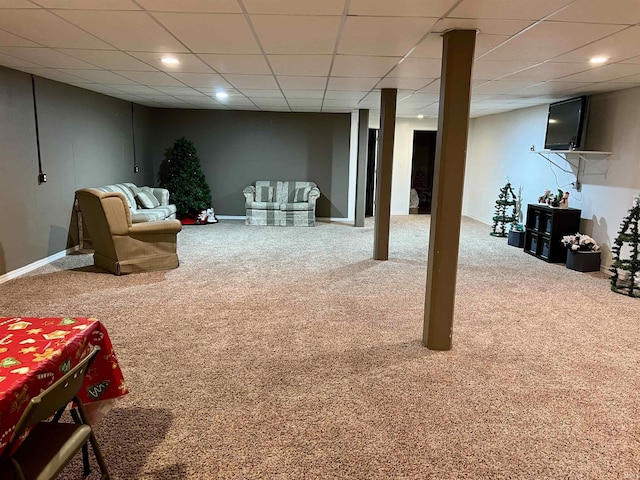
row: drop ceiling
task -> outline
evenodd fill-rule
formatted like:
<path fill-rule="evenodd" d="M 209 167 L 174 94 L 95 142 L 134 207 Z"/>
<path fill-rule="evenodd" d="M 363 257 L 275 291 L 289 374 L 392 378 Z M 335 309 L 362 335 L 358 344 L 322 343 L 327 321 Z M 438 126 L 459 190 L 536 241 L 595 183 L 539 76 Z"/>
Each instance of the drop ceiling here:
<path fill-rule="evenodd" d="M 640 0 L 172 0 L 0 0 L 0 65 L 151 107 L 312 112 L 346 112 L 362 108 L 379 112 L 380 88 L 398 88 L 398 116 L 437 116 L 442 41 L 441 34 L 448 29 L 477 29 L 471 112 L 476 117 L 546 103 L 563 98 L 640 86 Z M 593 65 L 588 60 L 596 55 L 607 58 L 606 64 Z M 180 63 L 165 66 L 160 60 L 171 55 Z M 222 100 L 215 96 L 221 90 L 229 95 Z"/>

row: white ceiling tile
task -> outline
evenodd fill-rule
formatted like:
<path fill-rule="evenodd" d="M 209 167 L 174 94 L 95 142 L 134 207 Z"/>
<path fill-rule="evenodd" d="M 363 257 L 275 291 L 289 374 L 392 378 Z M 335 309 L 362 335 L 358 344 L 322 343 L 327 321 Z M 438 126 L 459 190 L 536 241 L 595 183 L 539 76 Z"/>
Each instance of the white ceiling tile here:
<path fill-rule="evenodd" d="M 359 91 L 372 89 L 376 85 L 380 78 L 354 78 L 334 77 L 330 77 L 327 89 L 334 90 L 354 90 Z"/>
<path fill-rule="evenodd" d="M 0 9 L 26 8 L 38 8 L 38 6 L 31 2 L 27 0 L 3 0 L 0 4 Z"/>
<path fill-rule="evenodd" d="M 413 78 L 436 78 L 440 77 L 442 65 L 441 59 L 418 58 L 408 57 L 389 74 L 390 77 Z"/>
<path fill-rule="evenodd" d="M 182 0 L 178 1 L 174 0 L 137 0 L 140 5 L 149 11 L 160 12 L 189 12 L 212 13 L 243 13 L 236 0 Z"/>
<path fill-rule="evenodd" d="M 601 0 L 577 0 L 565 8 L 551 17 L 551 20 L 558 20 L 572 22 L 587 22 L 631 25 L 640 22 L 640 3 L 636 0 L 616 0 L 614 9 L 612 3 Z"/>
<path fill-rule="evenodd" d="M 109 70 L 155 71 L 155 68 L 121 51 L 105 50 L 66 49 L 60 49 L 61 52 L 101 68 Z"/>
<path fill-rule="evenodd" d="M 439 101 L 439 94 L 435 93 L 428 94 L 426 93 L 416 93 L 408 97 L 408 100 L 415 103 L 419 102 L 426 103 L 431 103 Z"/>
<path fill-rule="evenodd" d="M 509 93 L 514 92 L 519 92 L 535 85 L 540 82 L 518 81 L 490 81 L 477 86 L 473 87 L 473 93 L 476 94 Z"/>
<path fill-rule="evenodd" d="M 418 90 L 432 83 L 435 80 L 432 78 L 405 78 L 391 77 L 387 77 L 382 79 L 378 85 L 379 88 L 392 88 L 414 90 Z"/>
<path fill-rule="evenodd" d="M 219 73 L 227 74 L 270 74 L 271 72 L 267 63 L 263 55 L 254 54 L 246 55 L 212 54 L 200 54 L 199 57 Z"/>
<path fill-rule="evenodd" d="M 252 15 L 251 20 L 264 51 L 268 54 L 333 54 L 340 24 L 340 16 L 296 16 L 274 15 Z"/>
<path fill-rule="evenodd" d="M 617 88 L 630 88 L 629 85 L 632 84 L 637 85 L 640 81 L 640 75 L 632 75 L 630 76 L 623 77 L 615 79 L 614 79 L 607 83 L 615 84 L 616 89 Z M 627 84 L 627 87 L 622 87 L 618 84 L 622 84 L 623 83 Z"/>
<path fill-rule="evenodd" d="M 514 73 L 537 64 L 533 62 L 503 62 L 479 60 L 474 62 L 473 69 L 473 78 L 480 80 L 492 80 Z"/>
<path fill-rule="evenodd" d="M 337 108 L 352 109 L 356 107 L 359 101 L 360 100 L 354 99 L 341 99 L 337 100 L 331 99 L 325 99 L 322 104 L 323 109 L 326 108 Z"/>
<path fill-rule="evenodd" d="M 112 49 L 110 45 L 83 31 L 79 28 L 56 16 L 44 10 L 3 10 L 0 16 L 0 29 L 28 39 L 36 43 L 56 48 L 69 48 L 81 45 L 86 48 L 99 49 Z"/>
<path fill-rule="evenodd" d="M 36 43 L 31 41 L 8 32 L 0 30 L 0 46 L 8 46 L 27 47 L 31 46 L 36 47 L 39 45 Z"/>
<path fill-rule="evenodd" d="M 38 0 L 38 4 L 46 8 L 56 9 L 101 10 L 141 10 L 132 0 Z"/>
<path fill-rule="evenodd" d="M 254 89 L 242 89 L 241 92 L 245 95 L 249 97 L 266 98 L 280 98 L 280 99 L 284 98 L 282 92 L 279 90 L 270 90 L 266 89 L 262 90 L 262 89 L 258 90 Z"/>
<path fill-rule="evenodd" d="M 471 30 L 475 29 L 484 34 L 493 35 L 513 35 L 532 25 L 533 21 L 519 20 L 474 19 L 452 18 L 446 18 L 438 22 L 433 29 L 436 32 L 443 32 L 455 29 L 467 29 Z"/>
<path fill-rule="evenodd" d="M 226 88 L 231 87 L 229 83 L 223 79 L 220 75 L 212 73 L 207 74 L 203 73 L 171 73 L 169 75 L 186 85 L 197 88 Z"/>
<path fill-rule="evenodd" d="M 440 91 L 440 79 L 436 79 L 430 83 L 419 90 L 422 93 L 439 93 Z"/>
<path fill-rule="evenodd" d="M 545 61 L 566 53 L 587 43 L 592 42 L 613 33 L 622 27 L 613 25 L 568 23 L 560 22 L 543 22 L 538 24 L 482 57 L 485 60 L 528 61 Z"/>
<path fill-rule="evenodd" d="M 640 65 L 630 64 L 613 64 L 598 67 L 582 72 L 567 76 L 562 78 L 562 81 L 583 82 L 601 82 L 615 80 L 619 80 L 623 82 L 627 81 L 625 77 L 640 74 Z"/>
<path fill-rule="evenodd" d="M 631 27 L 617 32 L 610 36 L 576 49 L 555 59 L 557 61 L 568 61 L 585 62 L 595 56 L 602 56 L 610 59 L 610 61 L 614 62 L 636 56 L 639 52 L 638 47 L 640 43 L 640 27 Z"/>
<path fill-rule="evenodd" d="M 288 76 L 278 76 L 278 82 L 283 90 L 324 90 L 327 82 L 327 77 Z"/>
<path fill-rule="evenodd" d="M 85 83 L 87 84 L 82 84 L 76 85 L 80 88 L 97 92 L 113 96 L 122 93 L 122 91 L 112 87 L 103 84 Z"/>
<path fill-rule="evenodd" d="M 269 98 L 257 98 L 253 99 L 254 104 L 262 108 L 267 107 L 277 106 L 282 107 L 287 107 L 288 103 L 285 99 Z M 320 101 L 315 101 L 318 102 Z"/>
<path fill-rule="evenodd" d="M 548 81 L 549 82 L 540 83 L 534 86 L 524 89 L 518 93 L 525 95 L 538 95 L 557 94 L 588 85 L 588 84 L 576 82 Z"/>
<path fill-rule="evenodd" d="M 505 35 L 487 34 L 479 33 L 476 37 L 476 44 L 475 48 L 476 54 L 475 53 L 476 58 L 480 57 L 490 50 L 496 47 L 500 44 L 508 40 L 510 37 L 509 35 Z"/>
<path fill-rule="evenodd" d="M 39 76 L 61 82 L 70 84 L 93 83 L 88 80 L 80 77 L 66 72 L 53 69 L 45 68 L 24 68 L 20 70 Z"/>
<path fill-rule="evenodd" d="M 437 59 L 442 57 L 442 35 L 438 33 L 439 34 L 429 34 L 421 41 L 411 53 L 410 57 L 421 58 L 432 58 Z"/>
<path fill-rule="evenodd" d="M 156 86 L 155 89 L 161 92 L 166 93 L 170 95 L 188 95 L 196 93 L 200 93 L 193 89 L 188 87 L 182 86 L 183 87 L 177 86 Z"/>
<path fill-rule="evenodd" d="M 475 18 L 508 19 L 538 20 L 554 12 L 572 2 L 572 0 L 547 0 L 525 1 L 501 0 L 465 0 L 451 12 L 450 17 Z"/>
<path fill-rule="evenodd" d="M 325 101 L 326 99 L 334 100 L 360 100 L 368 95 L 368 91 L 347 91 L 327 90 L 324 96 Z"/>
<path fill-rule="evenodd" d="M 570 63 L 546 62 L 537 65 L 531 68 L 526 69 L 508 76 L 503 79 L 508 80 L 518 80 L 541 81 L 553 80 L 585 70 L 592 68 L 594 67 L 592 65 L 585 63 Z"/>
<path fill-rule="evenodd" d="M 42 68 L 41 65 L 25 60 L 0 53 L 0 65 L 12 68 L 20 69 L 29 67 L 38 68 Z"/>
<path fill-rule="evenodd" d="M 432 0 L 428 1 L 420 0 L 395 0 L 391 2 L 388 0 L 351 0 L 349 7 L 349 15 L 390 16 L 429 17 L 441 17 L 455 4 L 457 0 Z"/>
<path fill-rule="evenodd" d="M 156 90 L 150 87 L 143 85 L 136 84 L 138 85 L 118 85 L 113 87 L 120 91 L 133 94 L 140 95 L 145 95 L 144 99 L 145 98 L 151 98 L 151 96 L 161 97 L 165 97 L 165 95 L 161 94 Z"/>
<path fill-rule="evenodd" d="M 344 10 L 345 0 L 324 0 L 320 1 L 308 0 L 304 1 L 300 0 L 244 0 L 243 2 L 248 12 L 252 14 L 275 14 L 298 15 L 342 15 Z"/>
<path fill-rule="evenodd" d="M 313 76 L 325 76 L 329 74 L 329 70 L 331 65 L 332 55 L 269 55 L 268 58 L 273 70 L 276 75 L 290 75 Z"/>
<path fill-rule="evenodd" d="M 101 11 L 61 10 L 56 13 L 74 24 L 122 50 L 158 52 L 186 52 L 186 48 L 157 23 L 147 13 L 135 11 Z M 83 43 L 81 47 L 88 47 Z"/>
<path fill-rule="evenodd" d="M 342 54 L 388 56 L 404 56 L 413 48 L 435 23 L 437 19 L 427 18 L 383 17 L 348 17 L 345 23 L 343 32 L 338 49 L 338 53 Z"/>
<path fill-rule="evenodd" d="M 249 98 L 242 96 L 237 96 L 231 97 L 231 96 L 227 98 L 220 101 L 224 104 L 227 105 L 235 106 L 246 105 L 254 105 L 254 104 Z"/>
<path fill-rule="evenodd" d="M 92 65 L 49 48 L 13 47 L 0 47 L 0 53 L 37 64 L 39 66 L 54 68 L 69 68 L 88 69 L 97 68 Z"/>
<path fill-rule="evenodd" d="M 153 13 L 155 17 L 177 37 L 195 53 L 221 53 L 250 54 L 261 53 L 244 15 L 238 14 L 213 14 L 191 13 Z"/>
<path fill-rule="evenodd" d="M 103 70 L 89 70 L 75 69 L 66 71 L 66 72 L 94 83 L 100 83 L 116 85 L 129 84 L 135 84 L 136 82 L 130 79 L 121 76 L 112 72 Z"/>
<path fill-rule="evenodd" d="M 236 88 L 241 90 L 244 89 L 277 89 L 278 86 L 273 76 L 269 75 L 225 75 L 225 79 L 229 82 Z"/>
<path fill-rule="evenodd" d="M 166 55 L 161 53 L 139 52 L 132 52 L 125 52 L 158 70 L 174 73 L 174 72 L 189 73 L 214 73 L 211 68 L 194 54 L 173 53 L 167 55 L 177 59 L 180 63 L 176 65 L 166 65 L 160 60 Z"/>
<path fill-rule="evenodd" d="M 242 94 L 237 90 L 233 88 L 227 87 L 192 87 L 197 91 L 211 97 L 215 96 L 218 92 L 223 91 L 230 96 L 242 96 Z"/>
<path fill-rule="evenodd" d="M 174 86 L 178 87 L 183 85 L 182 83 L 163 72 L 141 72 L 121 71 L 116 72 L 122 76 L 142 84 L 150 86 Z"/>
<path fill-rule="evenodd" d="M 285 90 L 284 93 L 287 99 L 302 98 L 311 98 L 320 99 L 324 98 L 324 90 Z"/>
<path fill-rule="evenodd" d="M 401 59 L 401 57 L 384 57 L 366 56 L 344 55 L 337 55 L 334 61 L 333 67 L 331 71 L 331 76 L 344 77 L 384 77 Z"/>

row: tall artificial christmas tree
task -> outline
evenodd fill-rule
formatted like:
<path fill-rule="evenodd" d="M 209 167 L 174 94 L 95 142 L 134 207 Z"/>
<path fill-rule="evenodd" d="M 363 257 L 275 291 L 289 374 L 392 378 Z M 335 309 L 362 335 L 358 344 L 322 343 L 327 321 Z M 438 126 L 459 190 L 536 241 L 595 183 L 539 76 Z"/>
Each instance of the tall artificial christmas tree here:
<path fill-rule="evenodd" d="M 179 220 L 188 219 L 197 220 L 199 214 L 211 207 L 211 193 L 194 146 L 192 142 L 183 137 L 176 140 L 172 148 L 168 150 L 168 154 L 160 166 L 159 179 L 160 186 L 169 190 L 172 203 L 176 205 L 177 210 L 176 215 Z"/>
<path fill-rule="evenodd" d="M 505 237 L 508 235 L 506 227 L 507 224 L 512 224 L 517 221 L 516 207 L 517 203 L 516 196 L 510 183 L 508 180 L 504 187 L 500 188 L 500 192 L 497 200 L 496 201 L 495 210 L 493 218 L 493 222 L 491 236 Z M 510 212 L 506 211 L 510 208 Z"/>
<path fill-rule="evenodd" d="M 612 248 L 613 262 L 611 268 L 612 275 L 611 282 L 611 289 L 615 292 L 635 297 L 640 297 L 640 266 L 639 249 L 640 237 L 638 224 L 640 219 L 640 195 L 634 199 L 634 200 L 628 216 L 624 218 L 620 230 Z M 628 253 L 627 259 L 622 257 Z M 623 246 L 627 246 L 623 253 Z"/>

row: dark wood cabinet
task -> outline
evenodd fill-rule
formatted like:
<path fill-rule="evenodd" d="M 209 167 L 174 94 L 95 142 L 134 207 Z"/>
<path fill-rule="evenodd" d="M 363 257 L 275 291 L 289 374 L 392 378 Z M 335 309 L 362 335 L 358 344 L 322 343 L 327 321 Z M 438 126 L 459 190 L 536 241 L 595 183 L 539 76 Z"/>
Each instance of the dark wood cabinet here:
<path fill-rule="evenodd" d="M 555 208 L 540 204 L 529 204 L 527 210 L 524 251 L 541 259 L 553 263 L 566 262 L 567 251 L 560 241 L 563 236 L 579 232 L 581 210 L 572 208 Z"/>

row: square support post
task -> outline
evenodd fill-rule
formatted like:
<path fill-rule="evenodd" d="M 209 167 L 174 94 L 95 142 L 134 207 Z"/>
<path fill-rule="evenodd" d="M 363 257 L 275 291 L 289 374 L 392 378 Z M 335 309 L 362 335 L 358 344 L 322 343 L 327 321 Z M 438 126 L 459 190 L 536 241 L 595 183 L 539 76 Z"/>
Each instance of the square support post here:
<path fill-rule="evenodd" d="M 357 161 L 355 215 L 354 227 L 365 227 L 366 192 L 367 173 L 368 151 L 368 139 L 369 113 L 369 109 L 360 109 L 358 115 L 358 138 Z"/>
<path fill-rule="evenodd" d="M 380 131 L 378 143 L 378 158 L 376 188 L 375 222 L 374 245 L 374 260 L 388 260 L 390 216 L 390 207 L 392 180 L 393 158 L 397 89 L 381 89 L 381 98 Z"/>
<path fill-rule="evenodd" d="M 433 350 L 451 350 L 462 204 L 471 93 L 471 79 L 476 37 L 476 30 L 454 30 L 444 33 L 436 158 L 434 173 L 434 189 L 431 218 L 423 334 L 423 344 Z"/>

